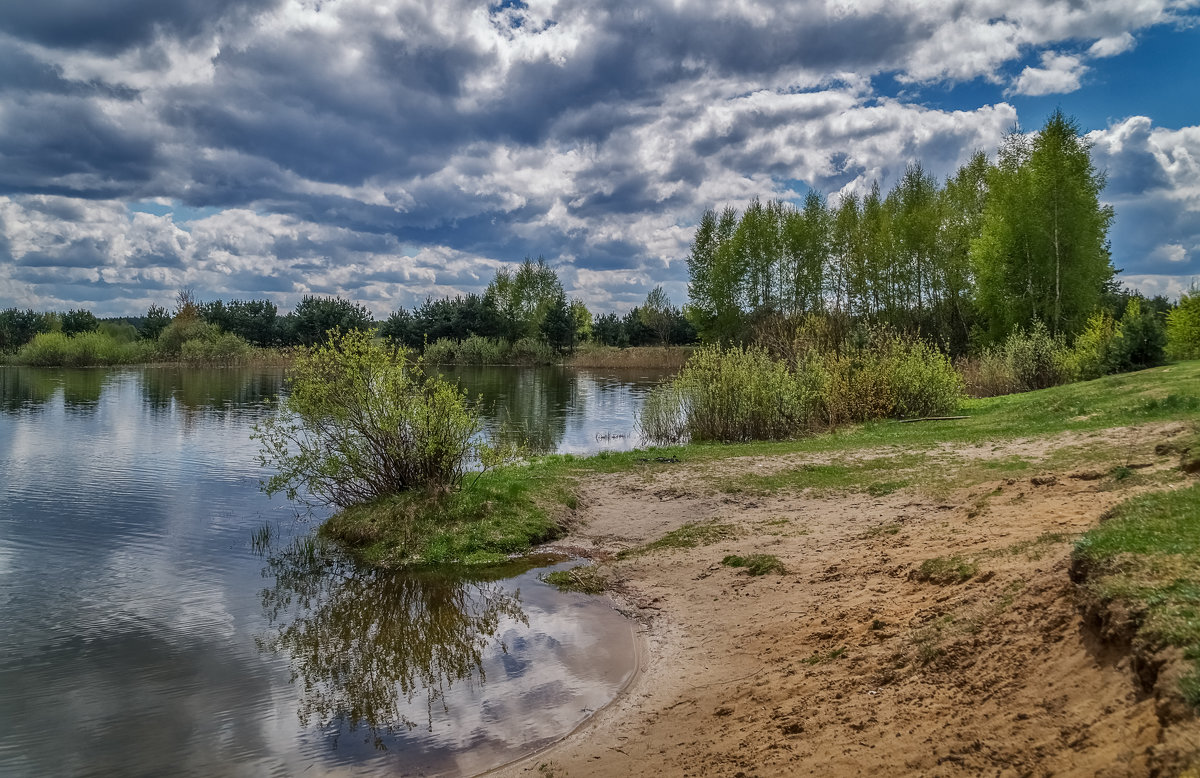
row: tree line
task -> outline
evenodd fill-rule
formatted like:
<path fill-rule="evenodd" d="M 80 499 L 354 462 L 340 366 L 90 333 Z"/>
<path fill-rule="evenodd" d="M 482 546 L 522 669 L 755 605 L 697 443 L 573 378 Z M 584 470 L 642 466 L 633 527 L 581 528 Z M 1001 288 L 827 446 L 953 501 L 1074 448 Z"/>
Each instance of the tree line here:
<path fill-rule="evenodd" d="M 848 321 L 878 324 L 931 339 L 953 355 L 1003 340 L 1011 331 L 1042 322 L 1052 334 L 1070 338 L 1082 330 L 1092 312 L 1111 305 L 1118 316 L 1128 297 L 1117 285 L 1106 236 L 1114 211 L 1099 201 L 1105 176 L 1092 165 L 1089 147 L 1074 121 L 1056 110 L 1036 135 L 1009 134 L 992 162 L 980 151 L 941 184 L 918 163 L 910 165 L 886 195 L 876 182 L 866 195 L 844 194 L 834 204 L 813 190 L 798 207 L 782 201 L 753 201 L 741 212 L 731 208 L 703 213 L 690 249 L 688 317 L 705 342 L 749 341 L 763 322 L 818 313 Z M 1165 309 L 1166 299 L 1151 301 L 1151 307 Z"/>
<path fill-rule="evenodd" d="M 330 331 L 372 330 L 395 343 L 418 349 L 445 340 L 460 342 L 475 337 L 510 342 L 529 341 L 544 344 L 557 353 L 566 353 L 585 341 L 615 347 L 694 343 L 697 334 L 681 310 L 672 305 L 662 287 L 654 288 L 643 303 L 623 315 L 612 313 L 593 315 L 581 301 L 568 299 L 556 271 L 542 258 L 527 258 L 514 269 L 502 266 L 483 293 L 426 300 L 415 308 L 400 308 L 379 323 L 365 306 L 340 297 L 305 296 L 293 311 L 284 314 L 269 300 L 198 301 L 190 290 L 181 290 L 172 310 L 154 304 L 141 316 L 102 320 L 83 308 L 62 313 L 14 309 L 0 310 L 0 352 L 17 350 L 40 333 L 60 332 L 68 336 L 129 326 L 131 335 L 147 341 L 169 340 L 185 321 L 201 322 L 261 348 L 311 346 L 324 340 Z"/>

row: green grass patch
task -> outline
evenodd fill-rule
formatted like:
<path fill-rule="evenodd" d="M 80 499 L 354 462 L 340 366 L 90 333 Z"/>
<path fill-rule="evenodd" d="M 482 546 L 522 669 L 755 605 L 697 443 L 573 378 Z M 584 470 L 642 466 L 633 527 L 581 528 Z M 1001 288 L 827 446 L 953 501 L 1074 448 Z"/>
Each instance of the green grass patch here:
<path fill-rule="evenodd" d="M 580 565 L 566 570 L 553 571 L 540 577 L 543 581 L 561 590 L 579 592 L 587 594 L 600 594 L 608 588 L 609 580 L 607 576 L 601 572 L 596 565 Z"/>
<path fill-rule="evenodd" d="M 688 523 L 652 542 L 624 550 L 618 554 L 618 558 L 627 558 L 666 549 L 683 549 L 709 545 L 725 540 L 736 538 L 738 533 L 734 525 L 719 523 Z"/>
<path fill-rule="evenodd" d="M 768 554 L 753 554 L 746 556 L 728 555 L 722 559 L 721 564 L 729 567 L 744 568 L 746 573 L 752 576 L 761 576 L 770 573 L 784 574 L 786 570 L 778 557 Z"/>
<path fill-rule="evenodd" d="M 493 564 L 527 551 L 533 546 L 562 535 L 562 520 L 577 500 L 572 483 L 557 467 L 508 467 L 484 473 L 472 487 L 444 494 L 411 492 L 348 508 L 329 518 L 319 530 L 324 537 L 338 541 L 363 563 L 388 567 L 457 563 L 464 564 Z"/>
<path fill-rule="evenodd" d="M 1088 573 L 1084 585 L 1097 597 L 1124 601 L 1145 615 L 1138 631 L 1145 637 L 1183 648 L 1187 656 L 1197 663 L 1195 671 L 1185 678 L 1181 691 L 1193 705 L 1200 707 L 1200 483 L 1188 487 L 1138 496 L 1120 504 L 1100 526 L 1084 535 L 1075 546 L 1074 555 Z"/>
<path fill-rule="evenodd" d="M 962 583 L 978 573 L 978 564 L 959 555 L 954 555 L 949 557 L 938 557 L 924 561 L 914 572 L 912 576 L 915 580 L 940 584 L 951 584 Z"/>

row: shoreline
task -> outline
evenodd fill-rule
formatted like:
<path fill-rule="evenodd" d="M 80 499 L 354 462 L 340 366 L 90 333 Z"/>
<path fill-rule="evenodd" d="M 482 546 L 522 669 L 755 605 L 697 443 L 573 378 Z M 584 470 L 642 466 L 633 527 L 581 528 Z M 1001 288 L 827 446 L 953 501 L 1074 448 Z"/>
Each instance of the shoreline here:
<path fill-rule="evenodd" d="M 1084 445 L 1093 449 L 1089 467 L 1134 456 L 1149 477 L 1166 477 L 1171 463 L 1153 454 L 1154 443 L 1182 433 L 1183 424 L 1156 423 L 1003 442 L 991 448 L 955 443 L 935 447 L 942 469 L 966 472 L 1020 458 L 1031 465 L 1018 477 L 969 479 L 961 488 L 904 487 L 878 497 L 861 491 L 808 489 L 767 494 L 733 494 L 713 488 L 713 471 L 755 473 L 823 466 L 831 454 L 746 456 L 599 475 L 582 488 L 578 524 L 553 546 L 587 554 L 615 577 L 614 605 L 642 620 L 646 654 L 637 678 L 604 708 L 559 741 L 533 754 L 487 772 L 486 776 L 747 775 L 835 774 L 878 771 L 910 775 L 977 775 L 985 772 L 1092 775 L 1146 775 L 1181 758 L 1200 735 L 1195 716 L 1163 720 L 1161 701 L 1138 686 L 1128 650 L 1106 644 L 1084 618 L 1067 568 L 1073 541 L 1116 503 L 1153 487 L 1140 482 L 1124 485 L 1066 465 Z M 735 525 L 736 537 L 692 548 L 664 549 L 618 560 L 615 555 L 694 521 Z M 720 564 L 726 553 L 776 553 L 788 571 L 783 575 L 747 576 Z M 926 560 L 962 557 L 979 568 L 967 578 L 946 583 L 919 579 Z M 853 452 L 862 462 L 898 457 L 887 447 Z"/>

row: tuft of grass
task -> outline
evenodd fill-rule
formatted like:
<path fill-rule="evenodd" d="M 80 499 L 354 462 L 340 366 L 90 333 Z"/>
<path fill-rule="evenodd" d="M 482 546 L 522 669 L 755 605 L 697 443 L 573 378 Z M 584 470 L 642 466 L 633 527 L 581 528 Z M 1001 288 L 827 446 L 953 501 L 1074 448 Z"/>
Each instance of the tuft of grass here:
<path fill-rule="evenodd" d="M 253 552 L 260 555 L 266 553 L 270 546 L 273 534 L 273 526 L 269 523 L 265 523 L 251 532 L 251 548 Z"/>
<path fill-rule="evenodd" d="M 847 647 L 842 647 L 826 652 L 814 652 L 813 655 L 802 660 L 806 664 L 813 666 L 831 662 L 846 655 L 848 650 Z"/>
<path fill-rule="evenodd" d="M 728 555 L 722 559 L 721 564 L 730 567 L 745 568 L 745 572 L 752 576 L 759 576 L 771 573 L 783 574 L 787 571 L 777 556 L 767 554 L 753 554 L 748 556 Z"/>
<path fill-rule="evenodd" d="M 734 539 L 737 535 L 737 529 L 733 525 L 720 523 L 687 523 L 675 530 L 669 532 L 661 538 L 650 543 L 624 550 L 618 554 L 618 558 L 627 558 L 665 549 L 682 549 L 714 544 L 723 540 Z"/>
<path fill-rule="evenodd" d="M 609 580 L 607 576 L 601 572 L 596 565 L 581 565 L 565 570 L 552 571 L 541 576 L 543 581 L 561 590 L 579 592 L 587 594 L 600 594 L 608 588 Z"/>
<path fill-rule="evenodd" d="M 1142 637 L 1180 647 L 1197 666 L 1182 682 L 1181 692 L 1194 705 L 1200 708 L 1200 483 L 1189 487 L 1138 496 L 1120 504 L 1110 512 L 1110 518 L 1077 541 L 1073 554 L 1076 567 L 1086 571 L 1084 587 L 1100 599 L 1124 601 L 1146 615 L 1138 630 Z"/>
<path fill-rule="evenodd" d="M 955 584 L 964 582 L 977 574 L 978 570 L 977 564 L 959 555 L 954 555 L 949 557 L 938 557 L 927 560 L 921 564 L 913 574 L 915 580 L 941 584 Z"/>

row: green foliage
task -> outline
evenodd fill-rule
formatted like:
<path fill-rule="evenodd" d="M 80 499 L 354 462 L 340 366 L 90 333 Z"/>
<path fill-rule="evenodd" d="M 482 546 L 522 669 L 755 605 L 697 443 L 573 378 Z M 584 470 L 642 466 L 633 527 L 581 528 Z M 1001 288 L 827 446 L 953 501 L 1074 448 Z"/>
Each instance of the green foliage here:
<path fill-rule="evenodd" d="M 498 269 L 495 277 L 485 291 L 484 300 L 498 315 L 500 322 L 500 334 L 511 342 L 526 338 L 537 338 L 542 334 L 543 324 L 549 311 L 557 306 L 560 300 L 565 304 L 565 297 L 561 284 L 554 270 L 540 256 L 536 261 L 527 257 L 515 272 L 506 267 Z M 575 330 L 571 319 L 571 330 Z"/>
<path fill-rule="evenodd" d="M 1069 358 L 1069 372 L 1079 380 L 1091 380 L 1113 372 L 1115 364 L 1114 344 L 1117 337 L 1117 329 L 1115 319 L 1106 311 L 1099 311 L 1090 316 L 1084 329 L 1077 337 Z"/>
<path fill-rule="evenodd" d="M 33 366 L 56 366 L 79 367 L 127 364 L 145 361 L 150 355 L 150 350 L 146 345 L 136 342 L 123 342 L 101 332 L 87 332 L 72 336 L 59 332 L 39 333 L 15 355 L 13 361 L 17 364 Z"/>
<path fill-rule="evenodd" d="M 291 500 L 301 496 L 343 508 L 382 499 L 412 490 L 443 491 L 460 487 L 468 465 L 474 461 L 486 469 L 503 459 L 499 451 L 477 440 L 483 428 L 477 411 L 468 404 L 462 390 L 437 375 L 426 373 L 420 360 L 409 363 L 406 349 L 392 349 L 359 330 L 333 336 L 321 346 L 297 357 L 288 376 L 289 390 L 280 415 L 255 428 L 261 443 L 259 463 L 276 471 L 263 485 L 268 494 L 284 491 Z"/>
<path fill-rule="evenodd" d="M 674 309 L 664 289 L 658 284 L 647 296 L 645 301 L 639 310 L 639 317 L 642 324 L 654 332 L 661 345 L 669 345 L 674 321 L 678 314 L 678 310 Z"/>
<path fill-rule="evenodd" d="M 370 331 L 373 327 L 373 319 L 366 307 L 338 297 L 318 297 L 305 295 L 289 317 L 286 325 L 290 330 L 290 341 L 301 345 L 310 346 L 323 342 L 334 331 L 346 333 L 353 331 Z"/>
<path fill-rule="evenodd" d="M 752 576 L 761 576 L 770 573 L 783 574 L 787 571 L 777 556 L 766 554 L 752 554 L 748 556 L 728 555 L 721 560 L 722 565 L 732 567 L 745 568 L 746 573 Z"/>
<path fill-rule="evenodd" d="M 1080 137 L 1077 123 L 1056 110 L 1033 139 L 1014 132 L 1001 149 L 998 162 L 988 176 L 989 194 L 978 239 L 972 243 L 971 254 L 977 280 L 977 300 L 996 341 L 1016 327 L 1031 328 L 1037 320 L 1045 323 L 1052 334 L 1073 335 L 1084 326 L 1087 316 L 1098 307 L 1104 287 L 1113 274 L 1107 246 L 1107 233 L 1113 214 L 1111 207 L 1099 205 L 1105 177 L 1093 167 L 1087 142 Z"/>
<path fill-rule="evenodd" d="M 178 316 L 158 334 L 157 347 L 160 354 L 168 358 L 180 358 L 186 343 L 190 341 L 207 342 L 211 343 L 220 339 L 222 333 L 219 327 L 204 321 L 198 317 Z"/>
<path fill-rule="evenodd" d="M 637 422 L 638 430 L 645 440 L 652 441 L 659 445 L 674 445 L 682 442 L 688 438 L 687 428 L 682 411 L 682 395 L 678 386 L 673 382 L 666 382 L 655 387 L 645 396 Z"/>
<path fill-rule="evenodd" d="M 1138 629 L 1140 636 L 1148 642 L 1161 641 L 1182 648 L 1197 667 L 1183 681 L 1183 693 L 1194 704 L 1200 703 L 1197 682 L 1200 672 L 1200 497 L 1200 484 L 1185 488 L 1142 495 L 1124 502 L 1110 512 L 1109 518 L 1079 540 L 1074 550 L 1074 570 L 1082 574 L 1084 587 L 1103 600 L 1122 600 L 1145 614 Z"/>
<path fill-rule="evenodd" d="M 1070 353 L 1062 335 L 1054 336 L 1040 320 L 1035 320 L 1028 331 L 1015 329 L 1003 343 L 1003 351 L 1005 364 L 1018 391 L 1028 391 L 1045 388 L 1068 382 L 1071 378 L 1071 364 Z"/>
<path fill-rule="evenodd" d="M 978 573 L 978 565 L 958 555 L 948 557 L 938 557 L 924 561 L 914 572 L 913 576 L 914 580 L 943 584 L 952 584 L 964 582 Z"/>
<path fill-rule="evenodd" d="M 139 331 L 141 337 L 147 340 L 157 340 L 161 333 L 171 322 L 172 318 L 164 307 L 151 305 L 141 320 Z"/>
<path fill-rule="evenodd" d="M 83 309 L 74 309 L 61 316 L 61 329 L 64 334 L 71 335 L 96 331 L 99 326 L 99 320 L 90 311 Z"/>
<path fill-rule="evenodd" d="M 201 317 L 207 322 L 219 327 L 225 332 L 236 335 L 246 342 L 262 347 L 274 345 L 280 337 L 277 328 L 278 313 L 276 305 L 268 300 L 232 301 L 227 304 L 220 300 L 199 305 Z"/>
<path fill-rule="evenodd" d="M 97 331 L 102 334 L 120 343 L 131 343 L 137 340 L 139 336 L 136 327 L 128 322 L 124 321 L 117 322 L 105 321 L 100 324 Z"/>
<path fill-rule="evenodd" d="M 692 440 L 729 442 L 753 440 L 774 440 L 794 437 L 807 430 L 807 422 L 813 415 L 812 404 L 817 400 L 793 375 L 787 364 L 773 359 L 761 348 L 723 347 L 716 345 L 697 349 L 674 382 L 682 401 L 684 424 Z"/>
<path fill-rule="evenodd" d="M 575 344 L 575 319 L 572 314 L 565 295 L 560 289 L 547 303 L 539 328 L 539 334 L 546 344 L 558 352 L 563 353 L 571 351 Z"/>
<path fill-rule="evenodd" d="M 1200 358 L 1200 289 L 1194 288 L 1182 294 L 1177 306 L 1167 314 L 1166 325 L 1166 333 L 1167 339 L 1166 352 L 1173 359 L 1193 359 Z"/>
<path fill-rule="evenodd" d="M 182 361 L 194 364 L 231 364 L 245 359 L 251 352 L 251 347 L 244 339 L 232 333 L 223 333 L 206 328 L 205 336 L 189 339 L 182 343 L 179 356 Z"/>
<path fill-rule="evenodd" d="M 22 310 L 11 308 L 0 311 L 0 352 L 7 351 L 14 351 L 30 341 L 39 333 L 50 332 L 56 320 L 50 315 L 36 312 L 31 309 Z"/>
<path fill-rule="evenodd" d="M 1165 358 L 1166 334 L 1163 323 L 1155 311 L 1143 305 L 1137 297 L 1130 299 L 1118 325 L 1112 351 L 1113 355 L 1114 371 L 1121 372 L 1144 369 L 1162 364 Z"/>

